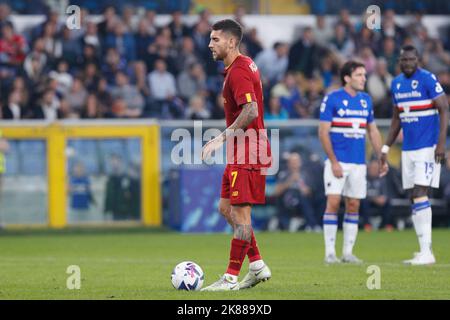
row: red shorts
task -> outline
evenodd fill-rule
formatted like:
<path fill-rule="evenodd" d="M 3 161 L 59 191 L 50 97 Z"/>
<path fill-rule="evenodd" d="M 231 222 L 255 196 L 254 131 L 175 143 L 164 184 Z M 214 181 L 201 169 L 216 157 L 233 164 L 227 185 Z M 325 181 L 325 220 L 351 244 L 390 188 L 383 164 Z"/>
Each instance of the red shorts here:
<path fill-rule="evenodd" d="M 257 168 L 250 169 L 241 167 L 239 166 L 227 165 L 223 174 L 222 183 L 221 198 L 230 199 L 230 204 L 234 205 L 247 203 L 252 204 L 265 204 L 265 188 L 266 176 L 261 174 L 261 169 Z"/>

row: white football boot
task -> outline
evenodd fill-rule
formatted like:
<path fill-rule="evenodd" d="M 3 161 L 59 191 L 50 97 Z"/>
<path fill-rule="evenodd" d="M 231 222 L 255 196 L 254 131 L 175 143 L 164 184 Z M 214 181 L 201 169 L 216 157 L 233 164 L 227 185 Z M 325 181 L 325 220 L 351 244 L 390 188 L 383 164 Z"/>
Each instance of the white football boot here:
<path fill-rule="evenodd" d="M 237 281 L 233 281 L 233 280 L 230 276 L 224 275 L 220 278 L 220 279 L 209 286 L 202 289 L 200 290 L 203 291 L 230 291 L 239 290 L 239 284 Z"/>
<path fill-rule="evenodd" d="M 255 270 L 249 269 L 249 271 L 244 278 L 239 284 L 239 288 L 242 289 L 247 289 L 256 286 L 258 283 L 266 281 L 270 279 L 271 277 L 271 272 L 269 268 L 265 263 L 264 266 L 259 269 Z"/>
<path fill-rule="evenodd" d="M 429 252 L 430 253 L 414 253 L 414 257 L 413 259 L 402 261 L 405 263 L 403 264 L 414 265 L 430 265 L 435 263 L 436 261 L 434 256 L 433 253 Z"/>
<path fill-rule="evenodd" d="M 327 264 L 337 264 L 341 263 L 341 260 L 334 254 L 328 254 L 330 255 L 326 256 L 324 262 Z"/>
<path fill-rule="evenodd" d="M 356 255 L 351 254 L 349 255 L 344 255 L 341 260 L 343 263 L 358 264 L 362 264 L 363 262 L 363 261 L 355 256 Z"/>

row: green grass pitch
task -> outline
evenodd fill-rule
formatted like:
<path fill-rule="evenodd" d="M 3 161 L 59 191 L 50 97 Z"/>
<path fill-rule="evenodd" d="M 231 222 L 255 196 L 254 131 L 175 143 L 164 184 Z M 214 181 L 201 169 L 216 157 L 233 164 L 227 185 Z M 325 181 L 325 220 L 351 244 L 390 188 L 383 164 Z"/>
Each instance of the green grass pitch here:
<path fill-rule="evenodd" d="M 205 273 L 205 286 L 216 280 L 225 270 L 227 264 L 231 234 L 207 234 L 189 235 L 157 230 L 139 229 L 135 230 L 48 232 L 0 232 L 0 299 L 187 299 L 384 299 L 450 299 L 450 230 L 442 229 L 433 231 L 433 245 L 437 263 L 432 266 L 413 267 L 402 265 L 402 260 L 410 258 L 418 246 L 416 236 L 412 230 L 389 233 L 383 232 L 359 233 L 355 253 L 366 262 L 362 265 L 323 265 L 323 235 L 307 233 L 256 233 L 262 255 L 272 270 L 272 279 L 249 290 L 222 293 L 177 291 L 172 286 L 170 280 L 171 271 L 176 264 L 185 260 L 193 260 L 201 266 Z M 81 290 L 67 290 L 66 281 L 69 276 L 66 272 L 68 265 L 78 265 L 81 270 Z M 366 270 L 372 264 L 381 268 L 381 290 L 369 290 L 366 285 L 369 275 Z M 342 248 L 342 233 L 338 233 L 337 252 Z M 240 279 L 244 276 L 248 266 L 246 261 Z"/>

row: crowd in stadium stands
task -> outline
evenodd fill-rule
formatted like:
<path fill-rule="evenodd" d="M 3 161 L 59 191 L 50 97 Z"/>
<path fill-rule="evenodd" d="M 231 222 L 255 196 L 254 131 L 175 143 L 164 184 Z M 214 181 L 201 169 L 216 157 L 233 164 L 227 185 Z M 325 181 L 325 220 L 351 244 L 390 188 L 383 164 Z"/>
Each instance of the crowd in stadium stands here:
<path fill-rule="evenodd" d="M 155 25 L 156 12 L 150 9 L 138 20 L 132 20 L 136 9 L 127 5 L 120 12 L 110 5 L 102 13 L 103 19 L 97 24 L 87 19 L 88 11 L 82 8 L 81 30 L 69 30 L 56 12 L 49 13 L 45 21 L 32 29 L 18 34 L 10 18 L 11 10 L 7 4 L 0 4 L 0 99 L 2 119 L 117 118 L 206 119 L 224 119 L 221 91 L 223 63 L 213 61 L 208 47 L 211 22 L 209 9 L 205 9 L 199 14 L 198 21 L 193 25 L 183 24 L 182 10 L 172 12 L 170 24 Z M 367 90 L 373 98 L 376 118 L 390 118 L 392 107 L 389 92 L 390 82 L 399 71 L 396 65 L 399 48 L 405 44 L 415 44 L 423 58 L 423 66 L 437 75 L 446 92 L 450 93 L 450 43 L 429 37 L 421 14 L 416 14 L 413 24 L 403 28 L 396 24 L 394 10 L 383 10 L 381 31 L 367 29 L 362 20 L 352 24 L 348 9 L 340 10 L 337 22 L 332 25 L 318 14 L 315 26 L 304 28 L 299 38 L 292 43 L 277 42 L 270 48 L 264 48 L 256 29 L 246 27 L 242 19 L 246 11 L 241 7 L 235 12 L 235 18 L 246 28 L 241 51 L 254 59 L 262 74 L 266 106 L 266 119 L 317 118 L 321 101 L 326 93 L 341 86 L 338 75 L 339 66 L 347 59 L 356 58 L 364 61 L 368 73 Z"/>

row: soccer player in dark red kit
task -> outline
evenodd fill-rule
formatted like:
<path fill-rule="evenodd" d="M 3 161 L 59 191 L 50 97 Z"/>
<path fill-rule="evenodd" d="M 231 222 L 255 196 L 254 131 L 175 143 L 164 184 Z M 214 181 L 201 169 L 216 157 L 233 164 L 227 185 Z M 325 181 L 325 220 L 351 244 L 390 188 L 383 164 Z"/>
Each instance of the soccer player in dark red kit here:
<path fill-rule="evenodd" d="M 223 175 L 221 197 L 219 204 L 219 211 L 233 228 L 234 233 L 231 245 L 229 264 L 225 274 L 216 282 L 201 290 L 210 291 L 226 291 L 250 288 L 261 282 L 270 279 L 271 271 L 261 258 L 251 223 L 251 214 L 252 204 L 265 204 L 265 175 L 271 164 L 271 154 L 266 132 L 264 128 L 263 116 L 264 112 L 262 86 L 258 69 L 254 62 L 248 57 L 239 53 L 239 45 L 242 39 L 242 26 L 230 18 L 216 22 L 212 27 L 209 46 L 215 61 L 219 60 L 225 63 L 223 94 L 227 129 L 218 136 L 207 143 L 202 149 L 202 159 L 206 159 L 225 142 L 227 151 L 227 165 Z M 249 272 L 239 284 L 238 278 L 242 264 L 247 255 L 249 259 Z"/>

